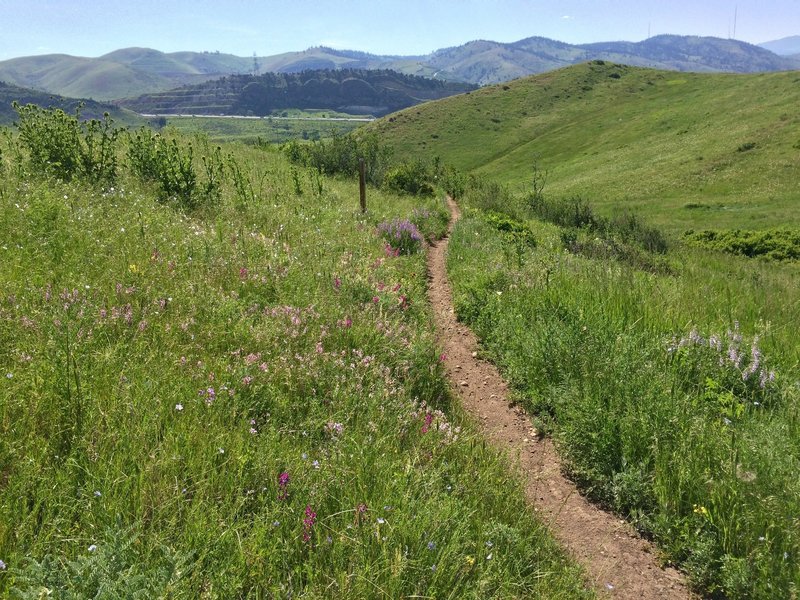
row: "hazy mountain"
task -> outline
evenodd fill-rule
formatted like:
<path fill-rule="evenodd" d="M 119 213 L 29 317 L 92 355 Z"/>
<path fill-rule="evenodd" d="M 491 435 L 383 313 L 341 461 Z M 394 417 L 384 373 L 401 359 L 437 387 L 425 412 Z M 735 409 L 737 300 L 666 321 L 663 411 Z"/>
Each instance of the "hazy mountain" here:
<path fill-rule="evenodd" d="M 329 70 L 304 70 L 298 73 L 269 73 L 261 75 L 235 75 L 170 91 L 143 95 L 137 98 L 120 101 L 122 105 L 141 113 L 231 114 L 265 116 L 276 110 L 299 108 L 329 109 L 352 114 L 367 114 L 382 115 L 429 100 L 437 99 L 475 89 L 475 85 L 423 78 L 387 70 L 346 69 Z"/>
<path fill-rule="evenodd" d="M 637 43 L 625 42 L 612 42 L 581 45 L 587 52 L 590 59 L 603 59 L 634 66 L 643 66 L 671 70 L 702 72 L 737 72 L 742 73 L 790 70 L 800 68 L 800 64 L 795 60 L 779 56 L 761 47 L 736 40 L 708 37 L 659 35 Z"/>
<path fill-rule="evenodd" d="M 291 73 L 319 69 L 390 69 L 408 74 L 483 85 L 501 82 L 593 59 L 604 59 L 627 64 L 675 70 L 704 72 L 715 71 L 748 72 L 800 69 L 800 58 L 789 56 L 779 56 L 765 48 L 734 40 L 705 37 L 662 35 L 640 42 L 610 42 L 580 45 L 572 45 L 541 37 L 533 37 L 510 43 L 478 40 L 422 56 L 382 56 L 359 52 L 321 47 L 265 57 L 242 57 L 214 52 L 185 52 L 165 53 L 145 48 L 121 49 L 97 58 L 75 57 L 61 54 L 18 58 L 0 62 L 0 80 L 26 87 L 69 96 L 113 99 L 167 90 L 235 74 Z M 796 38 L 776 41 L 784 54 L 800 53 L 791 40 Z"/>
<path fill-rule="evenodd" d="M 800 55 L 800 36 L 792 36 L 781 39 L 762 43 L 758 45 L 778 55 L 785 56 Z"/>

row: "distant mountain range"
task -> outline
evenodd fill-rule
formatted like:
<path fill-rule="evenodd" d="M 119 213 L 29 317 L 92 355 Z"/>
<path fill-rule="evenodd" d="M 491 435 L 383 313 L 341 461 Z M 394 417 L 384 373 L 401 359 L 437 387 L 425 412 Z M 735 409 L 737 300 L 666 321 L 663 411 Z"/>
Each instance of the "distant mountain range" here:
<path fill-rule="evenodd" d="M 437 99 L 477 89 L 474 84 L 437 80 L 404 74 L 390 70 L 371 70 L 343 68 L 332 70 L 304 70 L 298 73 L 269 73 L 261 75 L 232 75 L 204 83 L 186 86 L 174 90 L 143 95 L 134 99 L 120 100 L 120 104 L 139 113 L 150 114 L 174 114 L 178 113 L 211 115 L 222 114 L 266 116 L 276 111 L 292 108 L 307 109 L 325 109 L 352 114 L 368 114 L 381 116 L 429 100 Z"/>
<path fill-rule="evenodd" d="M 145 48 L 126 48 L 95 58 L 76 57 L 60 54 L 17 58 L 0 62 L 0 81 L 68 96 L 110 100 L 163 91 L 237 74 L 292 73 L 312 69 L 391 69 L 402 73 L 481 85 L 497 83 L 594 59 L 601 59 L 632 65 L 671 70 L 706 72 L 756 72 L 800 69 L 800 57 L 790 56 L 797 47 L 793 37 L 774 42 L 781 56 L 766 48 L 735 40 L 707 37 L 661 35 L 639 42 L 613 42 L 573 45 L 541 37 L 532 37 L 512 43 L 473 41 L 457 47 L 442 49 L 423 56 L 381 56 L 358 52 L 321 47 L 265 57 L 243 57 L 213 52 L 185 52 L 167 53 Z"/>

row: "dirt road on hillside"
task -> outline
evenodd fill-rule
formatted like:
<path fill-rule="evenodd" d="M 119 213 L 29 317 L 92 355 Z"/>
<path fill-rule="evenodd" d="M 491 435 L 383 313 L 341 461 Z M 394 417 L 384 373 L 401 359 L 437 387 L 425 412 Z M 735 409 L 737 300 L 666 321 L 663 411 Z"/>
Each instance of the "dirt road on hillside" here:
<path fill-rule="evenodd" d="M 472 331 L 457 321 L 454 313 L 451 289 L 447 278 L 445 262 L 449 239 L 445 238 L 428 249 L 429 299 L 433 308 L 440 342 L 447 356 L 445 365 L 453 387 L 466 409 L 479 424 L 482 431 L 493 444 L 510 455 L 524 474 L 528 501 L 564 547 L 585 569 L 589 584 L 603 597 L 626 599 L 692 599 L 681 573 L 673 568 L 660 568 L 656 549 L 623 521 L 589 503 L 562 474 L 560 461 L 550 439 L 538 439 L 527 415 L 519 408 L 509 406 L 507 387 L 494 365 L 477 358 L 478 342 Z M 451 225 L 460 217 L 458 206 L 448 199 L 452 216 Z"/>

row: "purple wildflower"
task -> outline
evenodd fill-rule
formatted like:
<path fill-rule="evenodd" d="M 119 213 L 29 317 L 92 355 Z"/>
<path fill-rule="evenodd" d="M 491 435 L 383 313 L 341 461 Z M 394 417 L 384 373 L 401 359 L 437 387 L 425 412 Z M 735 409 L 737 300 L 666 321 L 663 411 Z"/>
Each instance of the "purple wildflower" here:
<path fill-rule="evenodd" d="M 286 500 L 288 497 L 288 485 L 290 481 L 289 473 L 285 471 L 280 474 L 278 483 L 280 490 L 278 497 L 279 500 Z"/>
<path fill-rule="evenodd" d="M 303 520 L 303 542 L 310 542 L 312 530 L 315 523 L 317 515 L 313 510 L 310 505 L 307 505 L 305 509 L 305 517 Z"/>

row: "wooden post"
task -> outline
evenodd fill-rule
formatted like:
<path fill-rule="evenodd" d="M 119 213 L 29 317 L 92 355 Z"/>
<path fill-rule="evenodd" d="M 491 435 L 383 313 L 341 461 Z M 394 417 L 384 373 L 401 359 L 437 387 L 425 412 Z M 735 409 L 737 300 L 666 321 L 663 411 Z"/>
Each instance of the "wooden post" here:
<path fill-rule="evenodd" d="M 361 212 L 364 213 L 366 212 L 366 189 L 365 166 L 365 162 L 363 158 L 359 158 L 359 174 L 360 204 Z"/>

